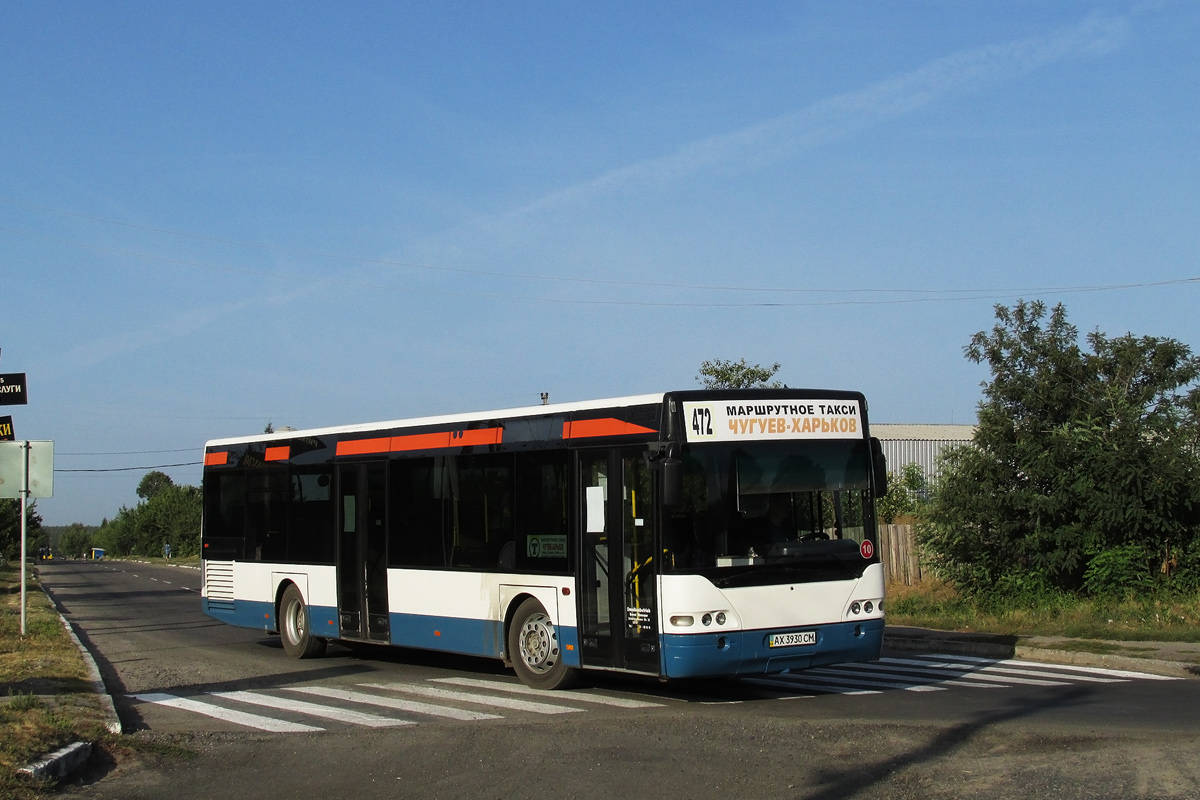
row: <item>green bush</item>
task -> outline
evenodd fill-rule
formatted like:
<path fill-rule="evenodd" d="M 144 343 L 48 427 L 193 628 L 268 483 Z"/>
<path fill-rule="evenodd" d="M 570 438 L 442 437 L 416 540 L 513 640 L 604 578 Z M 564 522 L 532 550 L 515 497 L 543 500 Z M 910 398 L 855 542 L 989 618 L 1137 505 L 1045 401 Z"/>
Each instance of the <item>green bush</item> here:
<path fill-rule="evenodd" d="M 1142 593 L 1153 588 L 1153 581 L 1148 566 L 1149 560 L 1143 548 L 1136 544 L 1127 544 L 1103 550 L 1092 557 L 1084 574 L 1084 589 L 1087 594 L 1097 598 L 1130 596 Z"/>

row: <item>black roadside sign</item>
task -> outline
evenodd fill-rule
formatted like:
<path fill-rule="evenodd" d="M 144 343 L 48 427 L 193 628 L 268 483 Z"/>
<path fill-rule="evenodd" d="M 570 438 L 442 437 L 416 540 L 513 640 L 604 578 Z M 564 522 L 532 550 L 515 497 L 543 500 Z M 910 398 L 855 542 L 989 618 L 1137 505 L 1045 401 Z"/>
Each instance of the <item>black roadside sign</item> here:
<path fill-rule="evenodd" d="M 9 374 L 0 374 L 0 405 L 27 405 L 26 378 L 25 373 L 11 373 Z"/>
<path fill-rule="evenodd" d="M 0 416 L 0 441 L 15 441 L 15 435 L 11 416 Z"/>

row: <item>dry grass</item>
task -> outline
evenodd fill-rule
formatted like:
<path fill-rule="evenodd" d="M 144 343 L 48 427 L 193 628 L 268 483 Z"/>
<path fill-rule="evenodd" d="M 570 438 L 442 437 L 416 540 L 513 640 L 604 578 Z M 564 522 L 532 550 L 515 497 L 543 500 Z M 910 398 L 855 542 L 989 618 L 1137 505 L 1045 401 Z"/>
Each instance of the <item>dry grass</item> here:
<path fill-rule="evenodd" d="M 887 589 L 887 616 L 889 624 L 957 631 L 980 631 L 1007 635 L 1056 636 L 1095 640 L 1200 642 L 1200 597 L 1131 597 L 1111 600 L 1079 598 L 1066 595 L 1007 598 L 1003 602 L 977 603 L 961 595 L 947 584 L 932 580 L 914 586 L 890 585 Z"/>
<path fill-rule="evenodd" d="M 20 604 L 19 565 L 0 566 L 0 797 L 37 798 L 48 787 L 31 783 L 17 774 L 18 769 L 33 760 L 75 741 L 101 742 L 112 738 L 106 729 L 104 712 L 94 693 L 78 648 L 67 634 L 53 606 L 29 574 L 26 635 L 20 636 Z"/>

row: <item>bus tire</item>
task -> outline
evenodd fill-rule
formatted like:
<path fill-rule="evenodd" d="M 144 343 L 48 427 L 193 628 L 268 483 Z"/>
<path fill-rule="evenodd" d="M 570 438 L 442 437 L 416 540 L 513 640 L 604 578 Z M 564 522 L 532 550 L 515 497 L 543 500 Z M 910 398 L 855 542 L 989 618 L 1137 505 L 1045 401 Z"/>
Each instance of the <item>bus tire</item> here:
<path fill-rule="evenodd" d="M 306 606 L 301 593 L 295 585 L 289 585 L 281 598 L 279 618 L 279 627 L 284 650 L 292 658 L 309 658 L 324 655 L 326 648 L 326 640 L 312 635 Z"/>
<path fill-rule="evenodd" d="M 508 632 L 507 642 L 509 659 L 522 682 L 533 688 L 547 690 L 570 688 L 578 681 L 578 671 L 566 665 L 562 659 L 562 651 L 556 629 L 540 602 L 533 598 L 527 598 L 517 609 Z"/>

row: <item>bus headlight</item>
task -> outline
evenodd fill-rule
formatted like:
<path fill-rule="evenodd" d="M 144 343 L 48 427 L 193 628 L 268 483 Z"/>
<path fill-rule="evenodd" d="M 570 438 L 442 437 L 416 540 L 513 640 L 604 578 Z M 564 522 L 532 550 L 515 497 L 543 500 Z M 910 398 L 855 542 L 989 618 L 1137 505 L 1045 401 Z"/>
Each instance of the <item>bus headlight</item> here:
<path fill-rule="evenodd" d="M 670 621 L 673 626 L 680 627 L 691 627 L 694 623 L 694 618 L 690 615 L 679 615 L 670 617 Z"/>
<path fill-rule="evenodd" d="M 702 624 L 705 626 L 710 626 L 712 622 L 712 615 L 709 613 L 705 613 L 701 619 Z"/>
<path fill-rule="evenodd" d="M 850 607 L 851 614 L 858 615 L 861 610 L 861 604 L 857 601 L 853 601 Z"/>
<path fill-rule="evenodd" d="M 874 607 L 872 601 L 867 601 L 864 605 L 864 609 L 865 613 L 869 614 L 873 612 Z"/>
<path fill-rule="evenodd" d="M 717 625 L 724 625 L 726 621 L 726 616 L 724 612 L 718 612 L 715 618 Z"/>

